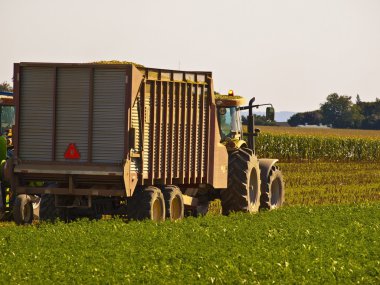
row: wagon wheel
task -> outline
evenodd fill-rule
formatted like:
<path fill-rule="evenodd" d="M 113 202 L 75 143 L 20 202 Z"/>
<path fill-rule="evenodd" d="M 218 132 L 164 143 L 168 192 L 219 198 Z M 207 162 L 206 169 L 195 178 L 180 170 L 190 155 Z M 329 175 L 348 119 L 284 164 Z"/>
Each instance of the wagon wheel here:
<path fill-rule="evenodd" d="M 152 186 L 149 186 L 143 189 L 136 189 L 134 194 L 127 203 L 127 207 L 128 217 L 132 219 L 139 220 L 149 219 L 156 222 L 163 221 L 165 220 L 166 213 L 165 212 L 165 204 L 164 197 L 160 189 Z"/>
<path fill-rule="evenodd" d="M 166 214 L 166 218 L 167 218 L 173 221 L 178 220 L 180 220 L 184 218 L 184 203 L 182 193 L 178 187 L 173 185 L 169 185 L 167 186 L 166 186 L 163 192 L 165 201 Z"/>
<path fill-rule="evenodd" d="M 25 194 L 21 194 L 16 197 L 14 204 L 13 211 L 13 213 L 14 219 L 17 225 L 31 224 L 33 220 L 33 200 L 31 196 Z"/>

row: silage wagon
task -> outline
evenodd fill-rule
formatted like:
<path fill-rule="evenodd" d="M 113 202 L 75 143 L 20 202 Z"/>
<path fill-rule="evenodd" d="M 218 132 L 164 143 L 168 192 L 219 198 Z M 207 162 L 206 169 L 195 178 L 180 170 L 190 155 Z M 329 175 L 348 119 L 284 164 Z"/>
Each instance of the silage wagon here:
<path fill-rule="evenodd" d="M 185 209 L 196 210 L 206 209 L 210 200 L 221 198 L 223 214 L 233 211 L 255 212 L 260 208 L 273 208 L 283 205 L 285 189 L 281 172 L 276 164 L 277 159 L 257 159 L 254 147 L 254 137 L 259 133 L 254 127 L 252 111 L 254 98 L 248 106 L 243 106 L 243 98 L 231 94 L 224 96 L 214 94 L 212 72 L 170 70 L 144 67 L 126 64 L 16 63 L 14 67 L 16 118 L 14 141 L 14 157 L 5 165 L 6 176 L 17 196 L 14 208 L 14 216 L 17 224 L 30 223 L 31 204 L 33 195 L 41 195 L 40 219 L 85 215 L 98 217 L 105 214 L 124 214 L 133 219 L 171 220 L 182 219 Z M 243 109 L 249 111 L 248 141 L 244 140 L 240 114 Z M 267 117 L 273 119 L 274 109 L 268 106 Z M 42 182 L 38 187 L 32 183 Z"/>

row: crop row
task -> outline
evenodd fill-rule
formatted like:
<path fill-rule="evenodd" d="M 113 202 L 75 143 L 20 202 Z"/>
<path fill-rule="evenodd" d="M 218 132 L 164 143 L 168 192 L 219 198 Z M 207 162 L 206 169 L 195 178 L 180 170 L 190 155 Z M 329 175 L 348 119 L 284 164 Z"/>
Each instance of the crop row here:
<path fill-rule="evenodd" d="M 256 150 L 259 157 L 269 157 L 278 158 L 284 161 L 373 161 L 371 162 L 380 161 L 380 139 L 361 138 L 335 137 L 312 136 L 288 134 L 280 134 L 262 133 L 256 140 Z"/>
<path fill-rule="evenodd" d="M 363 203 L 374 201 L 380 201 L 380 163 L 373 162 L 369 163 L 359 162 L 339 163 L 327 162 L 321 162 L 317 163 L 279 163 L 284 174 L 286 189 L 286 205 L 318 205 L 322 204 Z"/>
<path fill-rule="evenodd" d="M 310 136 L 333 137 L 359 138 L 365 138 L 380 139 L 380 130 L 372 130 L 350 129 L 323 128 L 301 127 L 297 127 L 275 126 L 259 126 L 263 134 L 264 133 L 279 134 L 302 135 Z M 246 126 L 243 126 L 246 132 Z"/>

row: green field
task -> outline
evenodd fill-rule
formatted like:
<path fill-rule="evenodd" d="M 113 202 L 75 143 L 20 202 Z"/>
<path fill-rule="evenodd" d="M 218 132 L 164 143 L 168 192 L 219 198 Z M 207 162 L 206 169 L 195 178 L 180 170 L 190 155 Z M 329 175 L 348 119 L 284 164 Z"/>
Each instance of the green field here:
<path fill-rule="evenodd" d="M 283 208 L 272 211 L 264 211 L 253 215 L 245 214 L 236 214 L 226 217 L 220 215 L 220 203 L 214 202 L 210 207 L 210 214 L 200 218 L 190 218 L 174 223 L 168 221 L 160 224 L 149 222 L 125 222 L 121 220 L 81 221 L 71 223 L 37 224 L 32 226 L 18 227 L 11 223 L 0 223 L 0 283 L 7 284 L 103 283 L 160 284 L 301 284 L 306 283 L 329 284 L 380 284 L 380 153 L 378 132 L 336 130 L 340 135 L 336 136 L 332 131 L 325 136 L 322 131 L 313 132 L 309 130 L 290 128 L 275 129 L 266 127 L 270 132 L 262 137 L 275 141 L 268 141 L 274 146 L 268 156 L 281 158 L 280 165 L 285 178 L 286 190 L 286 202 Z M 322 156 L 319 147 L 324 144 L 327 150 Z M 347 149 L 356 155 L 347 157 Z M 263 152 L 258 141 L 258 153 Z"/>
<path fill-rule="evenodd" d="M 253 215 L 239 214 L 228 217 L 220 216 L 207 216 L 203 218 L 189 218 L 177 223 L 168 222 L 157 224 L 150 222 L 136 222 L 126 223 L 120 220 L 91 222 L 83 221 L 66 224 L 62 223 L 23 227 L 10 226 L 0 227 L 0 278 L 0 282 L 7 284 L 103 283 L 162 284 L 191 284 L 195 283 L 208 284 L 257 284 L 342 283 L 380 284 L 380 203 L 362 205 L 304 206 L 287 207 L 274 211 L 268 211 Z"/>
<path fill-rule="evenodd" d="M 375 201 L 380 201 L 380 163 L 376 162 L 368 163 L 359 162 L 343 163 L 319 162 L 321 163 L 279 163 L 283 172 L 286 186 L 286 205 L 308 205 L 331 204 L 354 203 L 359 203 Z"/>

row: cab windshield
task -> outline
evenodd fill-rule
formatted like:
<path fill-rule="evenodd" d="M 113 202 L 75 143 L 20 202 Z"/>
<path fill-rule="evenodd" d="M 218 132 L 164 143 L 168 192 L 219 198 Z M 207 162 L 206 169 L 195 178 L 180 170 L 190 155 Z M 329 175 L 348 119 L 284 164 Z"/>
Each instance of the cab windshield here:
<path fill-rule="evenodd" d="M 12 124 L 13 126 L 15 123 L 15 113 L 14 106 L 0 106 L 0 120 L 1 124 L 0 125 L 0 129 L 1 135 L 5 134 L 8 130 L 12 128 Z"/>
<path fill-rule="evenodd" d="M 241 134 L 241 122 L 239 112 L 236 108 L 237 107 L 218 107 L 218 118 L 219 124 L 222 140 L 223 140 L 228 137 L 229 138 L 235 138 L 236 134 Z"/>

